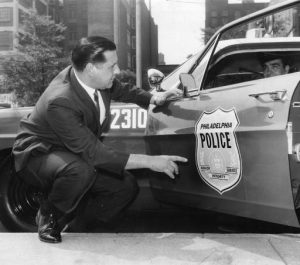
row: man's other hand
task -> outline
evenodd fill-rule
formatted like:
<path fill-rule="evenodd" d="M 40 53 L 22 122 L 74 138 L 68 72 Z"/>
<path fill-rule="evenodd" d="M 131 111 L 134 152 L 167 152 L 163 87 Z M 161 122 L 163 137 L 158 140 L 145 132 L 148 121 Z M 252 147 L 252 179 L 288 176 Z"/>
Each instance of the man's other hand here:
<path fill-rule="evenodd" d="M 178 166 L 175 162 L 186 162 L 189 160 L 183 157 L 179 156 L 162 155 L 156 156 L 155 156 L 140 154 L 130 154 L 127 163 L 125 167 L 126 170 L 143 168 L 147 168 L 157 172 L 162 172 L 166 174 L 171 178 L 174 179 L 175 177 L 179 172 Z"/>
<path fill-rule="evenodd" d="M 176 162 L 185 162 L 189 161 L 186 158 L 179 156 L 159 155 L 161 156 L 150 156 L 149 159 L 149 169 L 150 169 L 157 172 L 162 172 L 168 175 L 170 178 L 175 179 L 175 175 L 179 174 L 178 164 L 177 166 Z"/>

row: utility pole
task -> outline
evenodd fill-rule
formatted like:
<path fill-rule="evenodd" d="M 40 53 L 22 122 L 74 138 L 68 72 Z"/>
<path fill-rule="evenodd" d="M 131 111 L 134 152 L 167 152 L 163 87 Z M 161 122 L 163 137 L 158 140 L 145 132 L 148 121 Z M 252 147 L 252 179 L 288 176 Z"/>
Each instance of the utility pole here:
<path fill-rule="evenodd" d="M 114 41 L 116 45 L 118 51 L 119 45 L 119 0 L 114 0 L 114 17 L 113 15 L 114 23 Z"/>
<path fill-rule="evenodd" d="M 136 83 L 137 87 L 142 87 L 142 27 L 141 23 L 142 19 L 142 1 L 144 0 L 136 0 Z"/>
<path fill-rule="evenodd" d="M 151 0 L 149 0 L 149 34 L 150 50 L 149 52 L 150 56 L 150 64 L 152 67 L 153 62 L 152 51 L 153 44 L 152 46 L 152 5 Z"/>

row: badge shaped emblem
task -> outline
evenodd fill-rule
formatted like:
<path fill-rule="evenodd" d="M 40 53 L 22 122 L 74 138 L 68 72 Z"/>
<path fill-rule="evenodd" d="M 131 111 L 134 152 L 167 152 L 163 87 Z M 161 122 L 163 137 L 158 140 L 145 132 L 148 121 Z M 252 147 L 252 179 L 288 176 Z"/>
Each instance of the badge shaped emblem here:
<path fill-rule="evenodd" d="M 230 110 L 224 110 L 219 108 L 211 112 L 203 112 L 195 126 L 196 144 L 197 142 L 196 151 L 196 163 L 199 174 L 206 184 L 221 194 L 234 188 L 240 181 L 242 170 L 241 158 L 235 131 L 239 125 L 239 121 L 234 108 Z"/>

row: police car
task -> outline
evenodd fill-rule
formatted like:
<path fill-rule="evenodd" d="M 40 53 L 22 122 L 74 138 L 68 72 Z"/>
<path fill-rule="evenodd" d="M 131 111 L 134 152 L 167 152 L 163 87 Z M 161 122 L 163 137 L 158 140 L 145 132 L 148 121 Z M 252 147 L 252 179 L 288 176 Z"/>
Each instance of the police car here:
<path fill-rule="evenodd" d="M 167 154 L 188 157 L 189 163 L 179 164 L 180 174 L 173 180 L 154 172 L 141 171 L 145 178 L 139 178 L 141 187 L 151 191 L 151 196 L 146 198 L 154 201 L 153 206 L 162 209 L 160 202 L 236 215 L 295 227 L 299 227 L 300 190 L 300 118 L 300 22 L 299 17 L 300 1 L 293 0 L 272 6 L 230 23 L 222 28 L 212 37 L 203 50 L 190 58 L 166 77 L 162 79 L 159 71 L 150 71 L 149 76 L 150 84 L 154 86 L 153 93 L 180 87 L 184 92 L 183 98 L 174 98 L 162 107 L 151 106 L 146 112 L 135 105 L 113 104 L 111 112 L 112 116 L 111 131 L 102 138 L 105 143 L 132 153 L 145 153 L 153 155 Z M 30 108 L 0 109 L 1 126 L 0 131 L 1 160 L 0 193 L 0 220 L 11 231 L 35 231 L 34 218 L 38 207 L 35 197 L 36 191 L 24 184 L 14 175 L 10 153 L 20 118 L 31 110 Z M 143 196 L 139 196 L 133 206 L 147 203 Z M 275 74 L 266 74 L 269 66 Z M 275 60 L 277 64 L 268 64 Z"/>

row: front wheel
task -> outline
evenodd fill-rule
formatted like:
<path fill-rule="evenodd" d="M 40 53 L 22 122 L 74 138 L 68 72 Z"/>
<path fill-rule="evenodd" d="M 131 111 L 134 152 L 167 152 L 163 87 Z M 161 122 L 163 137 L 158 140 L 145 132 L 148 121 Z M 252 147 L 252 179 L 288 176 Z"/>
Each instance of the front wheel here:
<path fill-rule="evenodd" d="M 17 232 L 29 232 L 38 231 L 35 223 L 35 217 L 39 206 L 37 198 L 37 190 L 25 184 L 16 174 L 14 170 L 13 164 L 13 160 L 11 155 L 7 155 L 2 159 L 0 167 L 0 220 L 4 226 L 6 228 L 10 231 Z"/>

